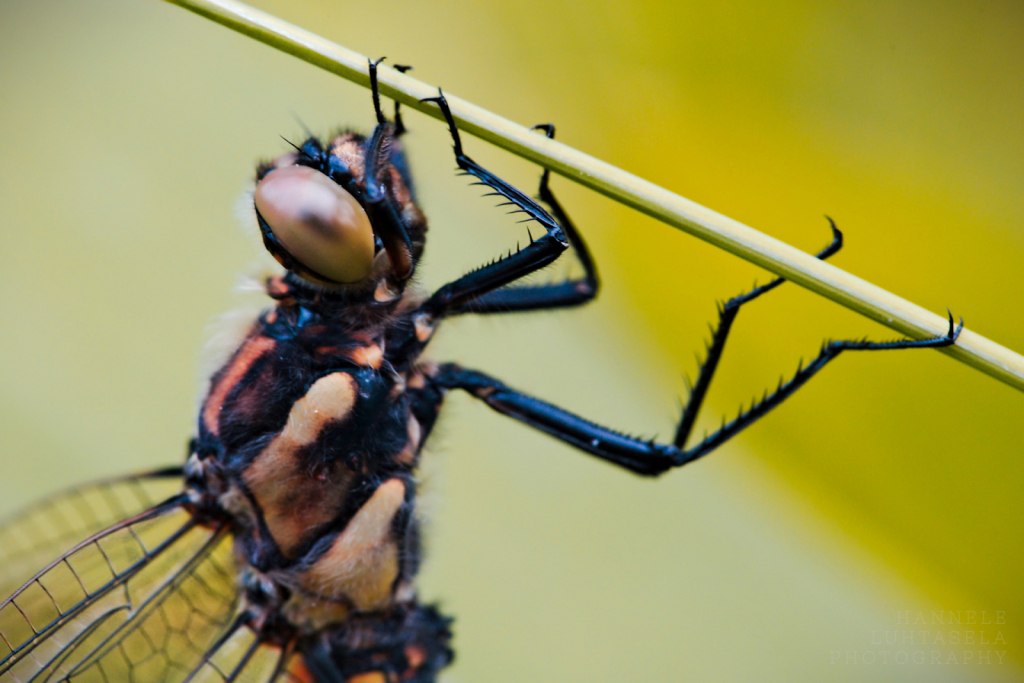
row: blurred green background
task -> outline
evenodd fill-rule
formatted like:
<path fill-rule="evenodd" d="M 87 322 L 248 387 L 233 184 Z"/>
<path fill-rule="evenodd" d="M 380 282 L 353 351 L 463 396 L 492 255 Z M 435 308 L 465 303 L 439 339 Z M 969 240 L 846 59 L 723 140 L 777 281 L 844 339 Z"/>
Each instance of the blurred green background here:
<path fill-rule="evenodd" d="M 935 352 L 846 355 L 784 406 L 704 461 L 655 481 L 642 481 L 531 432 L 461 395 L 452 397 L 423 467 L 428 553 L 421 593 L 454 615 L 458 656 L 447 681 L 1016 680 L 1024 662 L 1024 506 L 1021 501 L 1024 395 Z M 447 3 L 263 0 L 255 5 L 367 55 L 415 65 L 415 76 L 523 124 L 555 121 L 559 139 L 810 252 L 829 241 L 825 212 L 835 218 L 848 240 L 834 264 L 939 313 L 949 306 L 971 328 L 1018 351 L 1024 350 L 1024 124 L 1024 4 L 1003 2 L 587 2 Z M 205 371 L 199 358 L 219 314 L 239 304 L 238 276 L 269 267 L 253 234 L 235 226 L 254 161 L 279 154 L 306 126 L 323 134 L 342 124 L 369 130 L 373 122 L 369 92 L 157 0 L 0 2 L 0 424 L 0 512 L 82 479 L 180 461 Z M 692 375 L 716 304 L 769 274 L 559 178 L 554 187 L 592 246 L 605 284 L 599 301 L 581 311 L 450 322 L 430 352 L 487 370 L 518 387 L 633 433 L 671 435 L 685 371 Z M 890 331 L 789 285 L 741 313 L 703 417 L 708 428 L 812 355 L 824 337 L 890 338 Z M 438 122 L 410 112 L 408 146 L 432 232 L 421 284 L 433 288 L 524 239 L 526 233 L 453 173 L 448 136 Z M 470 138 L 467 152 L 507 179 L 532 191 L 539 170 Z M 963 625 L 915 623 L 919 610 L 926 621 L 959 611 Z"/>

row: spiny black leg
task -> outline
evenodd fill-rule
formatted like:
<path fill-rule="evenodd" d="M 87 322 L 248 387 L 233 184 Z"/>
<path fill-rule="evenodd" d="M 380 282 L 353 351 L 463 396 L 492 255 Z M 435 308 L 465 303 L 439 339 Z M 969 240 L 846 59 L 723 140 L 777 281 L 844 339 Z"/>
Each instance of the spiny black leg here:
<path fill-rule="evenodd" d="M 816 258 L 823 260 L 827 259 L 839 251 L 843 245 L 843 234 L 837 227 L 832 218 L 826 215 L 825 217 L 828 221 L 833 235 L 833 239 L 829 245 L 816 254 Z M 734 300 L 742 300 L 738 303 L 745 303 L 756 298 L 762 294 L 775 288 L 787 280 L 780 276 L 765 284 L 752 290 L 746 294 L 735 298 Z"/>
<path fill-rule="evenodd" d="M 691 449 L 684 451 L 685 458 L 680 465 L 693 461 L 713 450 L 764 415 L 791 395 L 844 350 L 883 350 L 917 348 L 939 348 L 953 345 L 963 328 L 963 319 L 959 320 L 959 325 L 955 325 L 952 313 L 950 311 L 948 333 L 942 336 L 923 340 L 914 340 L 906 339 L 887 342 L 853 341 L 834 341 L 825 343 L 817 357 L 805 367 L 801 365 L 793 377 L 787 382 L 780 381 L 778 388 L 771 394 L 767 394 L 758 402 L 753 403 L 746 412 L 741 411 L 733 421 L 726 423 L 718 430 L 712 434 L 704 437 L 702 441 Z"/>
<path fill-rule="evenodd" d="M 780 384 L 779 388 L 697 445 L 688 450 L 676 444 L 662 444 L 625 435 L 595 424 L 560 408 L 512 389 L 501 382 L 482 373 L 450 364 L 440 366 L 437 373 L 430 381 L 442 389 L 463 389 L 485 402 L 493 409 L 536 428 L 597 457 L 641 475 L 656 476 L 669 469 L 690 463 L 721 445 L 785 400 L 844 350 L 881 350 L 911 348 L 938 348 L 954 344 L 963 327 L 962 319 L 957 327 L 950 313 L 948 334 L 925 340 L 901 340 L 889 342 L 841 341 L 826 343 L 817 357 L 806 367 L 801 367 L 790 381 Z"/>
<path fill-rule="evenodd" d="M 450 314 L 468 312 L 480 314 L 506 313 L 561 308 L 581 305 L 590 301 L 598 294 L 599 282 L 596 266 L 585 242 L 549 187 L 550 171 L 544 168 L 539 187 L 539 199 L 550 208 L 552 214 L 565 233 L 573 252 L 584 270 L 583 278 L 542 285 L 510 285 L 485 294 L 456 309 L 451 310 Z M 540 124 L 531 128 L 544 131 L 549 138 L 554 138 L 554 124 Z"/>
<path fill-rule="evenodd" d="M 377 66 L 384 58 L 368 62 L 372 97 L 378 123 L 365 147 L 365 167 L 364 176 L 365 186 L 364 205 L 377 234 L 381 239 L 396 275 L 403 279 L 411 276 L 413 267 L 412 246 L 404 221 L 386 183 L 386 173 L 390 163 L 391 144 L 394 136 L 394 128 L 385 118 L 380 107 L 377 77 Z"/>
<path fill-rule="evenodd" d="M 394 103 L 394 122 L 395 130 L 394 135 L 396 138 L 402 136 L 407 131 L 400 113 L 400 103 L 396 100 Z M 409 65 L 402 65 L 396 64 L 393 68 L 402 73 L 406 73 L 414 68 Z"/>
<path fill-rule="evenodd" d="M 387 58 L 382 57 L 375 61 L 369 60 L 369 73 L 372 96 L 378 125 L 386 124 L 386 119 L 381 109 L 377 72 L 377 66 Z M 407 130 L 401 117 L 400 112 L 400 103 L 395 100 L 394 107 L 394 124 L 393 137 L 397 138 L 404 134 Z M 393 68 L 402 73 L 412 70 L 413 67 L 409 65 L 400 65 L 396 64 Z"/>
<path fill-rule="evenodd" d="M 719 322 L 713 333 L 711 342 L 707 349 L 707 355 L 700 368 L 697 380 L 692 386 L 687 382 L 689 393 L 688 399 L 677 428 L 674 443 L 684 449 L 723 352 L 727 338 L 740 307 L 782 284 L 786 280 L 780 276 L 762 286 L 756 287 L 749 292 L 731 299 L 719 307 Z M 843 236 L 832 219 L 826 216 L 829 222 L 833 236 L 832 242 L 817 254 L 817 258 L 824 260 L 842 249 Z"/>
<path fill-rule="evenodd" d="M 674 466 L 680 450 L 674 446 L 645 441 L 604 428 L 548 403 L 521 393 L 482 373 L 452 364 L 441 365 L 432 382 L 443 389 L 462 389 L 482 400 L 492 409 L 532 426 L 595 456 L 641 475 L 657 475 Z"/>
<path fill-rule="evenodd" d="M 546 233 L 523 249 L 498 259 L 440 288 L 420 308 L 429 321 L 458 310 L 479 297 L 549 265 L 570 245 L 563 229 L 553 217 L 538 204 L 519 190 L 492 174 L 464 154 L 458 129 L 442 92 L 438 97 L 423 99 L 438 103 L 448 125 L 458 166 L 466 174 L 473 176 L 517 207 L 517 211 L 527 215 L 527 220 L 541 223 Z"/>
<path fill-rule="evenodd" d="M 364 205 L 376 233 L 380 237 L 396 275 L 403 279 L 410 277 L 413 269 L 412 244 L 399 208 L 393 198 L 388 185 L 384 183 L 386 170 L 390 164 L 388 143 L 391 139 L 391 123 L 384 123 L 376 127 L 366 147 L 365 162 L 365 182 L 366 188 Z"/>
<path fill-rule="evenodd" d="M 383 114 L 380 104 L 380 100 L 377 77 L 377 66 L 387 57 L 382 57 L 374 61 L 368 59 L 369 67 L 369 74 L 372 97 L 374 107 L 378 126 L 384 125 L 387 121 Z"/>

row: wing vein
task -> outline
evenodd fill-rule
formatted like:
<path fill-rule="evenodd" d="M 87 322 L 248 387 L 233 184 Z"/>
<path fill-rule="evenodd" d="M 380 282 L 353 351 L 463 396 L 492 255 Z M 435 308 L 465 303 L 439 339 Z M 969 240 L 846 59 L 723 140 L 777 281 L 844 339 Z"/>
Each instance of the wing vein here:
<path fill-rule="evenodd" d="M 187 561 L 156 589 L 136 608 L 131 608 L 131 614 L 125 622 L 105 638 L 69 672 L 70 677 L 75 675 L 94 663 L 98 665 L 114 647 L 122 647 L 125 639 L 152 614 L 154 610 L 162 605 L 174 592 L 210 554 L 223 539 L 229 530 L 229 526 L 225 524 L 219 527 Z"/>
<path fill-rule="evenodd" d="M 116 524 L 89 537 L 51 563 L 0 604 L 0 611 L 10 603 L 18 610 L 32 630 L 34 635 L 16 648 L 0 661 L 0 675 L 9 670 L 41 642 L 97 600 L 125 582 L 152 561 L 154 554 L 148 554 L 120 572 L 116 570 L 99 542 L 114 533 L 132 525 L 159 517 L 179 507 L 186 497 L 177 495 L 157 506 Z M 64 562 L 77 552 L 89 546 L 96 548 L 102 554 L 112 574 L 112 578 L 94 591 L 84 591 L 85 597 L 54 621 L 39 631 L 15 600 L 34 584 L 43 587 L 41 579 L 54 567 Z M 157 553 L 174 543 L 198 523 L 191 517 L 185 523 L 158 546 Z"/>

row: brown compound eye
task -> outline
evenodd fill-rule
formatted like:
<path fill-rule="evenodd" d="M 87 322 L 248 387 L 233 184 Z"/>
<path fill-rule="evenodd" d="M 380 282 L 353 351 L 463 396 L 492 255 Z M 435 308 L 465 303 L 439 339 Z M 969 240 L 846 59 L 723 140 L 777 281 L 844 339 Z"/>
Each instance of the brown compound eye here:
<path fill-rule="evenodd" d="M 338 283 L 355 283 L 367 277 L 371 271 L 374 259 L 374 235 L 367 213 L 353 196 L 319 171 L 303 166 L 290 166 L 272 171 L 258 183 L 255 192 L 255 207 L 277 239 L 293 258 L 312 271 Z"/>

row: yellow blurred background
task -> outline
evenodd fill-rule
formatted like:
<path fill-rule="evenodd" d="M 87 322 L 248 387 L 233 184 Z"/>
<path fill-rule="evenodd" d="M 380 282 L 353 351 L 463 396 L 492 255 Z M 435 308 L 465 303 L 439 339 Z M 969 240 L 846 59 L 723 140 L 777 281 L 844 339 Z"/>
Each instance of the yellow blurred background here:
<path fill-rule="evenodd" d="M 783 407 L 698 464 L 649 482 L 615 470 L 493 413 L 464 396 L 452 396 L 423 467 L 427 549 L 421 595 L 455 616 L 457 660 L 446 681 L 1017 680 L 1024 664 L 1024 505 L 1021 501 L 1024 395 L 936 352 L 846 354 Z M 447 3 L 263 0 L 253 4 L 365 54 L 415 66 L 415 76 L 521 123 L 555 122 L 559 139 L 810 252 L 828 243 L 827 212 L 848 238 L 834 264 L 939 313 L 950 307 L 971 328 L 1018 351 L 1024 350 L 1024 124 L 1024 4 L 1002 2 L 587 2 Z M 0 447 L 0 512 L 75 481 L 181 461 L 202 382 L 201 352 L 219 313 L 238 305 L 237 278 L 267 266 L 257 241 L 234 217 L 256 160 L 278 154 L 307 127 L 321 134 L 343 124 L 369 130 L 373 122 L 369 92 L 157 0 L 0 2 Z M 768 273 L 558 178 L 553 185 L 597 256 L 604 285 L 600 300 L 583 311 L 451 321 L 430 352 L 437 359 L 455 359 L 602 422 L 642 435 L 671 435 L 686 372 L 692 375 L 717 301 L 741 292 Z M 886 329 L 788 285 L 741 313 L 703 416 L 708 429 L 816 352 L 822 338 L 891 338 Z M 433 288 L 524 239 L 526 233 L 454 174 L 448 135 L 437 121 L 409 112 L 407 142 L 431 232 L 421 283 Z M 470 138 L 466 150 L 479 161 L 532 194 L 539 170 Z"/>

